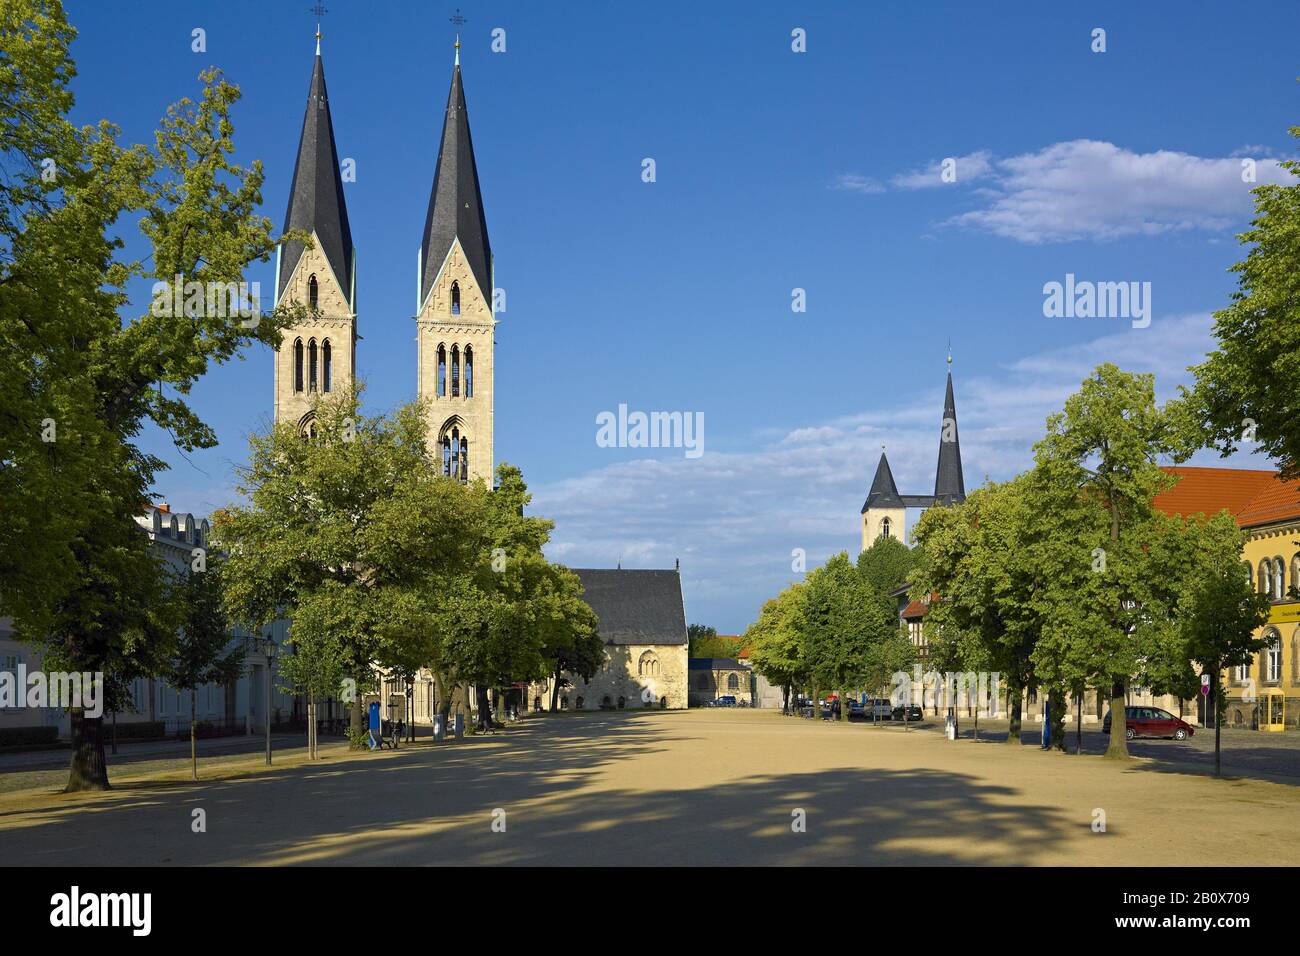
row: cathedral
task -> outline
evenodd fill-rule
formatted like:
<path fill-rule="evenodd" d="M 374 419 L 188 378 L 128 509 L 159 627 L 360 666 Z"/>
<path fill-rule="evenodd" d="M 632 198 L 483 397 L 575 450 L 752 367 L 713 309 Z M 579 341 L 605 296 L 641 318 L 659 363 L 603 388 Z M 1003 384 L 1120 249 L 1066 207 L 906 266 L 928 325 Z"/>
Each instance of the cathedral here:
<path fill-rule="evenodd" d="M 460 66 L 458 42 L 428 207 L 417 255 L 415 319 L 417 332 L 416 379 L 418 396 L 429 401 L 427 440 L 444 474 L 464 482 L 481 477 L 491 484 L 495 468 L 493 446 L 493 361 L 494 339 L 493 263 L 471 137 Z M 314 63 L 284 228 L 311 234 L 314 246 L 289 241 L 277 249 L 274 303 L 291 302 L 308 306 L 310 317 L 287 331 L 275 358 L 274 411 L 276 424 L 290 423 L 308 437 L 315 432 L 315 402 L 338 388 L 350 387 L 355 377 L 357 339 L 357 269 L 318 35 Z"/>
<path fill-rule="evenodd" d="M 867 550 L 879 537 L 893 537 L 906 544 L 905 529 L 906 509 L 957 504 L 966 500 L 956 417 L 950 355 L 934 491 L 929 495 L 904 495 L 899 492 L 883 448 L 869 492 L 861 510 L 862 550 Z"/>

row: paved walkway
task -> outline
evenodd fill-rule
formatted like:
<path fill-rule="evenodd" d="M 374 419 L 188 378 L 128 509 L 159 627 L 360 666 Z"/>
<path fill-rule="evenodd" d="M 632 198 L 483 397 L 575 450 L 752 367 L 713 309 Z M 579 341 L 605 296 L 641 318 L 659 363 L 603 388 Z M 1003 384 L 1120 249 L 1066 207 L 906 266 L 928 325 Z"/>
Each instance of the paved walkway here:
<path fill-rule="evenodd" d="M 498 735 L 372 755 L 330 750 L 325 760 L 213 782 L 175 780 L 129 783 L 107 794 L 67 795 L 40 792 L 0 795 L 0 841 L 7 864 L 121 865 L 250 864 L 766 864 L 1134 864 L 1252 866 L 1263 860 L 1300 860 L 1300 787 L 1252 780 L 1216 780 L 1149 760 L 1127 765 L 1000 744 L 944 740 L 938 733 L 789 719 L 772 711 L 705 711 L 593 714 L 530 719 Z M 206 812 L 206 833 L 191 831 L 196 809 Z M 1092 831 L 1099 810 L 1105 812 L 1106 833 Z M 791 830 L 798 819 L 807 820 L 805 833 Z"/>

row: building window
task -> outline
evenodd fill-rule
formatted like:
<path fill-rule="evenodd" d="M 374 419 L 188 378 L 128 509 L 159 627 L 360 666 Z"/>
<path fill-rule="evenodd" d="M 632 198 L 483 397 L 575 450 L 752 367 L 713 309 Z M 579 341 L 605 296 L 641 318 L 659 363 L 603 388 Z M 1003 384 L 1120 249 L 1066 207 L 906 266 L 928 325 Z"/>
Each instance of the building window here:
<path fill-rule="evenodd" d="M 461 310 L 459 282 L 453 281 L 451 288 L 451 314 L 455 315 L 459 315 Z"/>
<path fill-rule="evenodd" d="M 323 364 L 322 391 L 327 393 L 331 391 L 332 383 L 332 349 L 329 339 L 324 339 L 322 346 L 322 360 Z"/>
<path fill-rule="evenodd" d="M 460 393 L 460 363 L 459 350 L 457 346 L 453 345 L 451 352 L 451 393 L 452 397 L 458 397 Z"/>
<path fill-rule="evenodd" d="M 729 691 L 735 691 L 739 690 L 739 680 L 736 674 L 733 673 L 728 676 L 727 683 L 727 687 Z"/>
<path fill-rule="evenodd" d="M 1251 663 L 1247 662 L 1237 666 L 1235 669 L 1235 682 L 1239 684 L 1245 684 L 1250 678 Z"/>
<path fill-rule="evenodd" d="M 1280 635 L 1274 630 L 1269 636 L 1269 642 L 1265 651 L 1265 680 L 1269 683 L 1280 683 L 1282 669 L 1281 660 L 1281 644 Z"/>
<path fill-rule="evenodd" d="M 1286 596 L 1285 573 L 1285 565 L 1281 557 L 1275 557 L 1273 565 L 1273 600 L 1277 602 L 1283 601 Z"/>
<path fill-rule="evenodd" d="M 302 392 L 304 387 L 304 352 L 302 340 L 299 338 L 295 340 L 293 350 L 294 372 L 294 392 Z"/>
<path fill-rule="evenodd" d="M 473 357 L 471 347 L 467 346 L 464 352 L 464 387 L 465 397 L 469 398 L 473 396 Z"/>
<path fill-rule="evenodd" d="M 891 520 L 887 517 L 883 517 L 880 523 L 880 527 L 879 538 L 886 538 L 891 536 Z"/>
<path fill-rule="evenodd" d="M 437 353 L 437 360 L 438 364 L 437 371 L 436 393 L 438 397 L 444 397 L 446 394 L 446 372 L 447 368 L 446 359 L 446 351 L 445 346 L 439 345 Z"/>
<path fill-rule="evenodd" d="M 318 284 L 316 276 L 312 274 L 309 279 L 308 284 L 308 293 L 309 307 L 313 310 L 317 310 L 318 306 Z"/>
<path fill-rule="evenodd" d="M 647 650 L 640 656 L 638 664 L 638 675 L 651 677 L 660 675 L 660 665 L 656 654 L 652 651 Z"/>
<path fill-rule="evenodd" d="M 1268 559 L 1264 559 L 1259 563 L 1258 570 L 1258 587 L 1260 592 L 1266 595 L 1271 595 L 1272 591 L 1271 578 L 1271 563 Z"/>
<path fill-rule="evenodd" d="M 319 350 L 315 339 L 311 338 L 308 344 L 308 391 L 313 392 L 317 391 L 318 385 L 318 376 Z"/>

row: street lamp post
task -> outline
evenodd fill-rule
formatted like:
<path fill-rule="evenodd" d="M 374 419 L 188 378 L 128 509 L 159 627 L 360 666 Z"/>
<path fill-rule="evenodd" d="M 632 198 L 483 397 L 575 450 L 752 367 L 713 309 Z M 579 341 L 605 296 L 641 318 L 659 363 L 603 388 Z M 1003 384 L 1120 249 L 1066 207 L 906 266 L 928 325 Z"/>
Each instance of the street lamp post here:
<path fill-rule="evenodd" d="M 267 637 L 265 646 L 266 669 L 264 699 L 264 715 L 266 762 L 268 766 L 272 764 L 271 726 L 271 688 L 275 651 L 275 642 L 273 638 Z"/>

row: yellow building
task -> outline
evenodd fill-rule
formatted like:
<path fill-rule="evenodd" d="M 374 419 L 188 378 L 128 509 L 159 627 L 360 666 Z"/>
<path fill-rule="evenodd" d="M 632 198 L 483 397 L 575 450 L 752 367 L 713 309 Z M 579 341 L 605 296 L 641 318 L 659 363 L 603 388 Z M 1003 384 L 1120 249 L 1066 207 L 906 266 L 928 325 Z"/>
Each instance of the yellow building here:
<path fill-rule="evenodd" d="M 1256 633 L 1270 643 L 1248 665 L 1232 669 L 1224 675 L 1227 705 L 1225 720 L 1227 726 L 1258 727 L 1262 724 L 1290 729 L 1300 728 L 1300 481 L 1281 481 L 1274 471 L 1219 468 L 1172 467 L 1164 470 L 1181 478 L 1177 485 L 1156 497 L 1155 504 L 1166 513 L 1186 515 L 1212 515 L 1225 508 L 1250 535 L 1242 554 L 1245 570 L 1254 586 L 1271 597 L 1269 622 Z M 1197 701 L 1198 714 L 1205 724 L 1204 701 Z"/>

